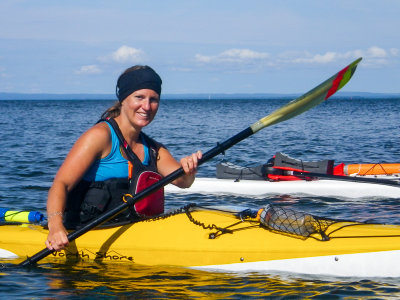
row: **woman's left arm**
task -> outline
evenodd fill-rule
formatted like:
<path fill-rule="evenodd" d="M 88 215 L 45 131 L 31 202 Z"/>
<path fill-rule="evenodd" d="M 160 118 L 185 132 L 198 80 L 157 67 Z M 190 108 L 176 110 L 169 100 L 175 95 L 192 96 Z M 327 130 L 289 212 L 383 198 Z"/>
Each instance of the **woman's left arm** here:
<path fill-rule="evenodd" d="M 165 177 L 176 170 L 182 167 L 185 173 L 186 174 L 171 182 L 175 185 L 181 188 L 187 188 L 191 186 L 194 181 L 198 166 L 198 162 L 202 157 L 202 153 L 200 150 L 188 156 L 181 159 L 180 162 L 176 161 L 175 159 L 166 148 L 162 147 L 159 150 L 159 159 L 157 163 L 157 167 L 160 174 Z"/>

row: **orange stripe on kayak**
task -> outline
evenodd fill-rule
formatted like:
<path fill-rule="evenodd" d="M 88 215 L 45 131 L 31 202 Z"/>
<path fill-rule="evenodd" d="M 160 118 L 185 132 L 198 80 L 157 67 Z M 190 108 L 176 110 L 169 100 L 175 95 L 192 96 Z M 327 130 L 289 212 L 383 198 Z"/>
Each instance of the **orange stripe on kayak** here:
<path fill-rule="evenodd" d="M 377 163 L 378 164 L 349 164 L 344 166 L 344 171 L 345 175 L 357 174 L 360 175 L 388 175 L 393 174 L 400 173 L 400 163 L 385 164 L 381 164 Z"/>

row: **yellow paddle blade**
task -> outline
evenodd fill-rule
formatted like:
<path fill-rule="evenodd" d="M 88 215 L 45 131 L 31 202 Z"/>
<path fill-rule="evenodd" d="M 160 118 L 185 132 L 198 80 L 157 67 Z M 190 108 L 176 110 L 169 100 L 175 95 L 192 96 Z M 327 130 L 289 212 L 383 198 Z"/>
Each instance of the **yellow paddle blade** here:
<path fill-rule="evenodd" d="M 355 71 L 358 64 L 362 58 L 359 58 L 333 76 L 300 97 L 293 100 L 286 105 L 278 109 L 269 115 L 263 118 L 252 125 L 250 127 L 254 133 L 265 127 L 281 122 L 294 117 L 304 112 L 326 100 L 345 85 L 350 79 Z"/>

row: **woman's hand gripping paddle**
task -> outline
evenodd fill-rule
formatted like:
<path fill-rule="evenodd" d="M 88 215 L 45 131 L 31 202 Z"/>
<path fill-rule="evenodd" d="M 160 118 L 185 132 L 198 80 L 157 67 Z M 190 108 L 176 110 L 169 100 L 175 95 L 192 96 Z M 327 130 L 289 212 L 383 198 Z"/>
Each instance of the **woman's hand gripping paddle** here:
<path fill-rule="evenodd" d="M 302 96 L 292 101 L 263 118 L 236 135 L 219 144 L 204 154 L 202 158 L 198 163 L 200 165 L 204 163 L 260 130 L 271 125 L 290 119 L 308 110 L 326 100 L 337 91 L 340 89 L 349 81 L 356 69 L 357 65 L 362 59 L 359 58 L 333 76 Z M 180 168 L 162 179 L 155 184 L 145 189 L 132 197 L 128 197 L 127 201 L 120 204 L 120 205 L 98 217 L 77 230 L 68 234 L 68 240 L 71 242 L 92 229 L 121 213 L 129 207 L 134 205 L 138 201 L 173 181 L 184 174 L 183 168 Z M 54 251 L 46 248 L 19 264 L 19 266 L 28 266 L 36 263 Z"/>

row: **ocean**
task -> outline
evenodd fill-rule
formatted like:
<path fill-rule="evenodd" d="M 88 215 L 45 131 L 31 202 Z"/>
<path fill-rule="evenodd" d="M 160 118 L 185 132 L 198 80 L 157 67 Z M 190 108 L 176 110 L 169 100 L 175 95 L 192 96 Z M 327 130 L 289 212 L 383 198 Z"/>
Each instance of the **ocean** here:
<path fill-rule="evenodd" d="M 173 299 L 205 298 L 209 299 L 312 298 L 342 299 L 353 298 L 374 299 L 400 298 L 400 284 L 398 278 L 350 278 L 280 273 L 268 274 L 253 273 L 249 274 L 215 273 L 178 268 L 99 264 L 94 263 L 82 265 L 42 264 L 28 268 L 10 268 L 0 269 L 0 295 L 5 298 L 30 299 L 132 298 Z M 224 160 L 243 166 L 254 166 L 264 163 L 278 151 L 306 161 L 334 159 L 336 163 L 380 163 L 400 162 L 400 98 L 363 98 L 335 97 L 297 117 L 264 129 L 229 149 L 201 166 L 197 175 L 203 177 L 214 177 L 216 164 Z M 45 213 L 47 192 L 58 169 L 75 140 L 86 130 L 96 122 L 101 114 L 114 101 L 104 100 L 12 100 L 0 102 L 0 203 L 0 207 L 16 210 L 37 210 Z M 177 159 L 198 150 L 206 151 L 236 134 L 292 99 L 247 99 L 218 99 L 162 100 L 156 119 L 144 131 L 167 147 Z M 359 199 L 341 199 L 318 197 L 296 197 L 288 200 L 277 197 L 256 198 L 240 196 L 216 195 L 166 195 L 166 209 L 180 207 L 188 203 L 224 205 L 257 206 L 272 203 L 326 217 L 400 224 L 400 192 L 398 199 L 388 199 L 375 197 Z"/>

